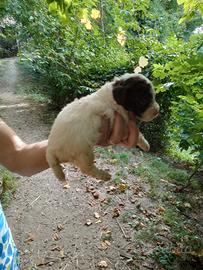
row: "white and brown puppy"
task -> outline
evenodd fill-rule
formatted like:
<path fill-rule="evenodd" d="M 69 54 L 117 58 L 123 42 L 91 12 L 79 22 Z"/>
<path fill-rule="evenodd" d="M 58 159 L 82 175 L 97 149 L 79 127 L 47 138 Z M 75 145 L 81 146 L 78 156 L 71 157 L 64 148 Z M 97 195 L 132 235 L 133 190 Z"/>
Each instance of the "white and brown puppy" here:
<path fill-rule="evenodd" d="M 110 174 L 96 167 L 94 163 L 94 157 L 93 148 L 101 135 L 100 133 L 102 121 L 102 117 L 106 116 L 106 118 L 110 119 L 111 127 L 113 126 L 114 112 L 117 111 L 128 122 L 128 111 L 132 112 L 143 121 L 147 122 L 150 121 L 158 115 L 159 111 L 159 106 L 155 100 L 155 93 L 151 83 L 145 76 L 132 73 L 134 74 L 125 74 L 121 77 L 115 78 L 112 82 L 108 82 L 97 91 L 90 95 L 74 101 L 66 106 L 58 115 L 54 123 L 48 140 L 48 144 L 46 156 L 49 164 L 58 179 L 65 182 L 65 175 L 60 164 L 64 162 L 70 162 L 77 166 L 84 173 L 93 177 L 104 180 L 110 179 Z M 140 133 L 138 145 L 144 150 L 149 150 L 149 145 L 142 134 Z"/>

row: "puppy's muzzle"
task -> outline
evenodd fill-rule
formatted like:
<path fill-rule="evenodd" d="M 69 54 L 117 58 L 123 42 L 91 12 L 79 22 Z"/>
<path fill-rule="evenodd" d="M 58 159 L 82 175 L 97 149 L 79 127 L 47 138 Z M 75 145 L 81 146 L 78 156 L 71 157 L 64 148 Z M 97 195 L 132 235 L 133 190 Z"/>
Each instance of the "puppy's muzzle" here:
<path fill-rule="evenodd" d="M 158 103 L 155 103 L 152 110 L 153 118 L 155 118 L 159 115 L 160 109 L 160 107 Z"/>

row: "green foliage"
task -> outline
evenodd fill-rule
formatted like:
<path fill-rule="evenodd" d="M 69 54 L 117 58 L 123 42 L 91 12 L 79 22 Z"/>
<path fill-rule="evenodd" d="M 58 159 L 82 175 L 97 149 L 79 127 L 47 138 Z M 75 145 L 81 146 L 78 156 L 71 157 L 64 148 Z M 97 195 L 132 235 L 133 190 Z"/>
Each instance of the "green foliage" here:
<path fill-rule="evenodd" d="M 169 43 L 167 44 L 174 53 L 166 56 L 166 62 L 161 64 L 154 64 L 153 75 L 157 83 L 157 87 L 160 92 L 167 92 L 171 91 L 173 94 L 170 99 L 171 118 L 171 122 L 169 130 L 169 135 L 172 140 L 180 142 L 179 143 L 180 148 L 187 149 L 192 145 L 192 152 L 196 154 L 197 159 L 200 164 L 202 162 L 203 148 L 203 133 L 202 118 L 203 108 L 202 104 L 203 98 L 202 94 L 203 78 L 202 74 L 203 68 L 203 55 L 201 51 L 203 43 L 202 35 L 196 35 L 191 37 L 188 43 L 177 39 L 169 40 Z M 167 83 L 169 87 L 167 88 Z"/>
<path fill-rule="evenodd" d="M 116 74 L 120 74 L 133 69 L 132 56 L 126 52 L 117 39 L 118 25 L 112 24 L 113 18 L 107 13 L 113 2 L 105 3 L 105 12 L 106 16 L 99 21 L 92 19 L 92 24 L 94 27 L 90 30 L 85 27 L 74 15 L 74 11 L 70 11 L 72 20 L 66 25 L 61 25 L 57 17 L 50 15 L 46 5 L 43 1 L 37 6 L 37 0 L 27 1 L 20 1 L 16 0 L 10 7 L 13 15 L 19 23 L 18 31 L 21 49 L 21 59 L 29 61 L 35 70 L 45 76 L 49 85 L 52 86 L 49 93 L 53 102 L 59 107 L 63 106 L 66 103 L 71 101 L 76 97 L 90 93 L 96 89 L 107 80 L 113 78 Z M 127 27 L 129 24 L 124 22 L 125 16 L 121 14 L 114 18 L 120 22 L 123 21 L 123 26 Z M 105 30 L 104 27 L 104 19 L 105 21 Z M 119 8 L 115 6 L 115 10 Z M 21 10 L 25 10 L 22 14 Z"/>
<path fill-rule="evenodd" d="M 1 0 L 0 5 L 0 18 L 1 18 L 5 15 L 6 11 L 5 8 L 7 0 Z"/>
<path fill-rule="evenodd" d="M 182 23 L 188 20 L 189 20 L 196 15 L 197 11 L 199 11 L 202 18 L 203 18 L 203 1 L 201 0 L 177 0 L 177 2 L 179 5 L 183 5 L 184 9 L 184 15 L 180 20 L 179 22 Z"/>
<path fill-rule="evenodd" d="M 11 173 L 6 170 L 2 169 L 0 169 L 0 177 L 1 183 L 0 187 L 1 191 L 0 198 L 2 204 L 4 208 L 8 207 L 9 204 L 12 198 L 13 193 L 16 191 L 17 187 L 17 183 L 15 178 Z"/>
<path fill-rule="evenodd" d="M 137 175 L 146 180 L 150 185 L 150 196 L 159 198 L 157 197 L 163 198 L 167 197 L 167 193 L 163 193 L 158 190 L 160 186 L 160 183 L 162 180 L 180 185 L 184 186 L 188 184 L 188 180 L 190 176 L 191 172 L 187 171 L 188 170 L 176 168 L 170 164 L 170 163 L 159 157 L 151 156 L 148 154 L 146 154 L 146 158 L 144 162 L 135 167 L 131 168 L 129 168 L 129 172 L 132 174 Z M 192 183 L 191 185 L 191 189 L 195 190 L 197 189 L 201 189 L 201 185 L 199 182 L 198 178 L 194 178 Z"/>
<path fill-rule="evenodd" d="M 0 58 L 10 57 L 18 55 L 17 54 L 17 48 L 15 32 L 15 26 L 13 25 L 3 25 L 0 31 Z"/>
<path fill-rule="evenodd" d="M 173 254 L 169 248 L 166 248 L 158 247 L 153 251 L 152 258 L 154 259 L 158 262 L 164 267 L 166 267 L 165 269 L 169 270 L 173 270 L 174 269 L 173 267 L 175 266 L 172 266 L 176 258 L 175 254 Z"/>

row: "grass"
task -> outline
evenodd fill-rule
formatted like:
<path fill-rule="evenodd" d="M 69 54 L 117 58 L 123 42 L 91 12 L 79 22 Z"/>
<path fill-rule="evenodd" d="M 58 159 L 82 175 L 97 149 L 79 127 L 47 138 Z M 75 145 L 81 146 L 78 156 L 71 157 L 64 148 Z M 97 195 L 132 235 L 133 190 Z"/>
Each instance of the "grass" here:
<path fill-rule="evenodd" d="M 173 264 L 176 258 L 175 254 L 172 253 L 171 249 L 170 249 L 167 247 L 157 247 L 153 252 L 151 255 L 151 257 L 168 270 L 174 270 L 174 268 Z"/>
<path fill-rule="evenodd" d="M 161 179 L 179 184 L 185 185 L 187 182 L 190 175 L 188 171 L 184 169 L 180 169 L 176 168 L 169 163 L 165 161 L 160 157 L 148 154 L 145 154 L 144 157 L 143 162 L 136 167 L 132 168 L 129 168 L 129 172 L 138 176 L 142 177 L 147 180 L 153 185 L 159 185 L 159 183 Z"/>
<path fill-rule="evenodd" d="M 101 157 L 105 159 L 109 159 L 107 160 L 110 161 L 111 164 L 128 165 L 131 157 L 132 157 L 132 153 L 130 151 L 126 151 L 125 149 L 118 146 L 118 147 L 113 148 L 111 147 L 105 148 L 97 147 L 95 151 L 96 151 L 96 153 L 100 154 Z"/>
<path fill-rule="evenodd" d="M 16 88 L 16 93 L 22 95 L 26 95 L 27 98 L 33 100 L 37 102 L 44 103 L 49 103 L 49 100 L 46 94 L 44 93 L 43 95 L 43 90 L 41 86 L 37 86 L 36 83 L 35 83 L 30 82 L 25 85 L 23 84 L 18 84 Z"/>
<path fill-rule="evenodd" d="M 187 150 L 181 149 L 179 148 L 178 143 L 173 141 L 173 142 L 170 143 L 170 147 L 168 147 L 167 152 L 168 155 L 172 158 L 178 162 L 183 162 L 188 164 L 192 164 L 194 163 L 195 153 L 192 152 L 192 148 L 190 146 Z"/>
<path fill-rule="evenodd" d="M 1 191 L 0 198 L 3 208 L 7 208 L 9 204 L 12 199 L 13 195 L 16 190 L 18 186 L 16 179 L 11 173 L 4 169 L 0 169 L 0 173 L 1 187 Z"/>

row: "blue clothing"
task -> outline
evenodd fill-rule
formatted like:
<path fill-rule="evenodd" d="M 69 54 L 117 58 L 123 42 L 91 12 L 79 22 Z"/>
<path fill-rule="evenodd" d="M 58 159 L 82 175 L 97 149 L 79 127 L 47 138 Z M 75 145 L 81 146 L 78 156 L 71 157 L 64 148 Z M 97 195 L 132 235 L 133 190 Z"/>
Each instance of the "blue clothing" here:
<path fill-rule="evenodd" d="M 20 269 L 19 262 L 19 253 L 16 247 L 10 230 L 7 223 L 6 218 L 3 211 L 1 204 L 0 205 L 0 270 L 18 270 Z"/>

